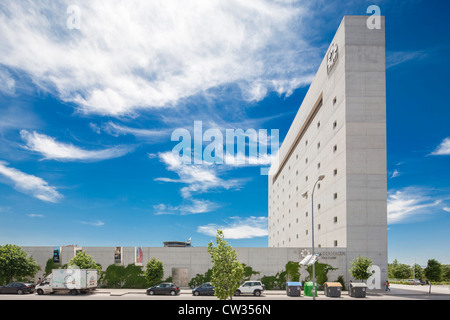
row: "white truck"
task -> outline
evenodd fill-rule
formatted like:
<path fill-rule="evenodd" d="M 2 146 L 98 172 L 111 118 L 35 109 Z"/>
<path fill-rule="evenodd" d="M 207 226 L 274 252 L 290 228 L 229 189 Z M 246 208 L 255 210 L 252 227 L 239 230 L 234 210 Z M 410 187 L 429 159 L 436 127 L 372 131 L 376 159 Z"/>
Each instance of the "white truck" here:
<path fill-rule="evenodd" d="M 54 269 L 51 274 L 41 281 L 41 283 L 36 286 L 35 290 L 38 295 L 49 294 L 57 292 L 65 293 L 69 293 L 73 295 L 77 295 L 80 293 L 85 293 L 96 289 L 98 282 L 98 272 L 94 269 Z"/>

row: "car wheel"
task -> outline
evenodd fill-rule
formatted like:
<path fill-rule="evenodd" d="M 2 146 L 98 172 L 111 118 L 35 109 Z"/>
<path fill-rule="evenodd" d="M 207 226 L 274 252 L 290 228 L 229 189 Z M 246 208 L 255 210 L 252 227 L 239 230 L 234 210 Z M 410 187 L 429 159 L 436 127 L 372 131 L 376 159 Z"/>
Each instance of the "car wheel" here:
<path fill-rule="evenodd" d="M 37 292 L 38 295 L 43 295 L 44 293 L 45 292 L 41 289 L 38 289 Z"/>
<path fill-rule="evenodd" d="M 257 290 L 255 290 L 254 293 L 254 295 L 259 297 L 261 295 L 261 291 Z"/>
<path fill-rule="evenodd" d="M 156 293 L 153 291 L 149 291 L 148 293 L 149 295 L 153 295 Z"/>
<path fill-rule="evenodd" d="M 170 294 L 171 296 L 175 296 L 176 294 L 176 292 L 175 291 L 171 291 Z"/>
<path fill-rule="evenodd" d="M 238 296 L 242 293 L 238 290 L 236 290 L 234 295 L 237 296 Z"/>
<path fill-rule="evenodd" d="M 194 295 L 197 296 L 201 295 L 200 294 L 198 291 L 194 291 Z"/>
<path fill-rule="evenodd" d="M 74 296 L 77 295 L 78 295 L 78 291 L 75 289 L 71 290 L 70 289 L 70 294 Z"/>
<path fill-rule="evenodd" d="M 24 293 L 22 289 L 18 289 L 17 292 L 18 295 L 22 295 Z"/>

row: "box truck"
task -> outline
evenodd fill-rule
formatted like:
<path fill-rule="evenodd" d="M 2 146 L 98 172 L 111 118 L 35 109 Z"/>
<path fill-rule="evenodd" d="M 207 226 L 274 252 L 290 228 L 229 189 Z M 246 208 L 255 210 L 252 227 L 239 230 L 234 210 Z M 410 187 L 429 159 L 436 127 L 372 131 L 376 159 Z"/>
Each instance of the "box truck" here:
<path fill-rule="evenodd" d="M 69 293 L 73 295 L 77 295 L 80 293 L 85 293 L 96 289 L 98 282 L 98 271 L 95 269 L 54 269 L 51 274 L 41 281 L 41 283 L 37 285 L 35 289 L 37 294 L 41 295 L 59 292 L 64 293 Z"/>

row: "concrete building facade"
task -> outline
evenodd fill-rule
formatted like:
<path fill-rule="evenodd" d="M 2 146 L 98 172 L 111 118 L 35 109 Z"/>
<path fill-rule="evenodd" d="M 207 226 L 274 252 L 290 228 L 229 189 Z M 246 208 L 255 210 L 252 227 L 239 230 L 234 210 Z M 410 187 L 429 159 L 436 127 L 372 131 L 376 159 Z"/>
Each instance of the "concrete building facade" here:
<path fill-rule="evenodd" d="M 36 279 L 43 276 L 47 261 L 54 258 L 54 252 L 58 249 L 58 265 L 62 266 L 67 264 L 79 251 L 83 251 L 92 256 L 95 262 L 100 264 L 104 272 L 107 267 L 114 264 L 119 265 L 140 264 L 145 268 L 146 263 L 152 258 L 162 261 L 164 268 L 164 278 L 173 277 L 173 283 L 187 288 L 189 280 L 199 274 L 203 274 L 212 267 L 211 258 L 205 247 L 87 247 L 64 246 L 60 247 L 44 247 L 31 246 L 22 248 L 36 260 L 41 269 L 36 275 Z M 238 260 L 260 273 L 251 279 L 259 280 L 264 276 L 274 276 L 279 272 L 284 271 L 287 263 L 291 261 L 299 263 L 310 250 L 306 248 L 233 248 L 237 253 Z M 332 265 L 336 270 L 329 272 L 328 276 L 330 280 L 337 280 L 339 276 L 345 276 L 348 267 L 346 256 L 346 251 L 341 249 L 322 249 L 322 262 Z M 309 275 L 303 267 L 301 271 L 301 280 Z M 138 252 L 142 252 L 142 258 L 141 263 L 138 262 Z M 120 258 L 117 254 L 118 248 L 120 248 Z"/>
<path fill-rule="evenodd" d="M 325 175 L 324 180 L 317 183 L 314 194 L 314 240 L 316 248 L 345 248 L 348 263 L 359 255 L 371 257 L 375 265 L 379 267 L 382 279 L 387 279 L 387 197 L 386 146 L 386 90 L 385 57 L 385 20 L 381 17 L 381 29 L 370 29 L 367 25 L 367 16 L 345 16 L 325 56 L 279 151 L 279 161 L 270 168 L 268 182 L 269 198 L 269 247 L 311 247 L 312 223 L 312 190 L 320 175 Z"/>

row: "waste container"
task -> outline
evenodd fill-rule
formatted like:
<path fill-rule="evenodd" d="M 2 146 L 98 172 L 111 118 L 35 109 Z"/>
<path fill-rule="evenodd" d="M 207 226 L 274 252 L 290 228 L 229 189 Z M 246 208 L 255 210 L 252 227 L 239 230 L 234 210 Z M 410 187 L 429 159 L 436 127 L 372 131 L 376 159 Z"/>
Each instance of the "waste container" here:
<path fill-rule="evenodd" d="M 313 283 L 311 282 L 306 282 L 304 286 L 304 295 L 307 296 L 312 297 L 313 295 Z M 314 292 L 316 297 L 317 297 L 317 283 L 315 283 L 315 288 Z"/>
<path fill-rule="evenodd" d="M 351 297 L 360 298 L 364 298 L 366 297 L 367 285 L 364 283 L 351 283 L 349 286 L 349 294 Z"/>
<path fill-rule="evenodd" d="M 340 297 L 341 295 L 342 287 L 341 283 L 337 282 L 326 282 L 324 285 L 324 292 L 325 296 L 330 297 Z"/>
<path fill-rule="evenodd" d="M 286 285 L 286 292 L 287 296 L 293 297 L 297 297 L 301 296 L 301 287 L 302 283 L 300 282 L 287 282 Z"/>

